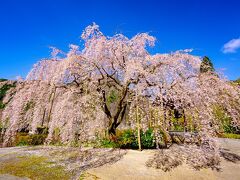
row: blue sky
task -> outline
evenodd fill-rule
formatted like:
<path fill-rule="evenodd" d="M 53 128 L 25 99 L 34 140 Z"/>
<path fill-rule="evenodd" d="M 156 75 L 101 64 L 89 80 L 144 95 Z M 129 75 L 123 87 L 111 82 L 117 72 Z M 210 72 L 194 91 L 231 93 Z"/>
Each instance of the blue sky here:
<path fill-rule="evenodd" d="M 216 68 L 225 68 L 225 73 L 229 79 L 235 79 L 240 77 L 240 14 L 239 10 L 240 6 L 240 1 L 236 0 L 148 0 L 115 0 L 87 0 L 83 1 L 77 0 L 0 0 L 0 77 L 13 79 L 19 75 L 25 77 L 27 73 L 31 68 L 34 63 L 42 58 L 49 57 L 49 46 L 55 46 L 66 51 L 70 43 L 77 44 L 81 43 L 79 37 L 82 31 L 85 27 L 93 22 L 97 23 L 105 34 L 110 36 L 116 33 L 123 33 L 129 37 L 134 35 L 139 32 L 148 32 L 157 38 L 156 47 L 151 51 L 163 53 L 174 51 L 179 49 L 194 48 L 193 54 L 202 56 L 206 55 L 211 58 Z"/>

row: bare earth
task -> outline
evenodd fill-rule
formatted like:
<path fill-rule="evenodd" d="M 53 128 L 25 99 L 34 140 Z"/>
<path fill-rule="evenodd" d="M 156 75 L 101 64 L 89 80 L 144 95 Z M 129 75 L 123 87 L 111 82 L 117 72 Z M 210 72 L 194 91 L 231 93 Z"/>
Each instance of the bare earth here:
<path fill-rule="evenodd" d="M 217 180 L 221 179 L 230 180 L 240 180 L 240 162 L 235 163 L 227 161 L 223 158 L 221 158 L 221 168 L 220 172 L 215 170 L 207 169 L 203 169 L 199 171 L 192 169 L 185 164 L 174 169 L 169 172 L 163 172 L 162 170 L 151 168 L 146 167 L 145 164 L 149 157 L 154 154 L 154 150 L 146 150 L 141 152 L 137 151 L 129 150 L 127 154 L 119 161 L 114 164 L 110 165 L 105 165 L 101 167 L 93 169 L 88 170 L 89 174 L 96 176 L 101 179 L 108 180 L 123 180 L 121 179 L 130 180 L 128 179 L 137 180 L 154 180 L 158 179 L 165 180 L 201 180 L 199 179 L 208 180 L 212 180 L 216 179 Z M 221 146 L 225 151 L 234 153 L 240 156 L 240 140 L 230 139 L 219 139 Z"/>
<path fill-rule="evenodd" d="M 133 179 L 142 180 L 153 180 L 157 179 L 166 180 L 170 180 L 175 179 L 179 180 L 183 179 L 184 180 L 213 179 L 240 180 L 240 161 L 234 162 L 230 162 L 221 157 L 221 170 L 219 171 L 214 170 L 210 169 L 202 169 L 199 171 L 190 168 L 188 165 L 184 164 L 173 169 L 169 172 L 164 172 L 160 169 L 148 168 L 145 164 L 148 159 L 157 151 L 155 150 L 145 150 L 140 152 L 133 150 L 127 150 L 126 154 L 123 152 L 123 157 L 119 160 L 115 160 L 114 162 L 103 165 L 96 166 L 96 168 L 89 168 L 85 170 L 80 179 L 92 179 L 115 180 L 135 180 Z M 0 148 L 0 164 L 7 160 L 7 158 L 14 158 L 15 154 L 29 153 L 42 156 L 43 149 L 50 148 L 46 150 L 56 151 L 62 148 L 60 147 L 39 147 L 29 151 L 29 147 L 15 147 L 11 148 Z M 240 156 L 240 140 L 228 139 L 219 139 L 220 144 L 222 149 L 226 152 L 233 153 Z M 26 178 L 19 178 L 15 176 L 5 174 L 0 176 L 0 180 L 5 180 L 28 179 Z M 90 160 L 94 163 L 94 162 L 99 163 L 99 157 L 98 155 L 96 162 L 95 159 Z M 75 163 L 71 163 L 66 165 L 69 167 Z M 74 167 L 78 165 L 80 164 L 76 162 Z M 101 160 L 107 160 L 105 157 Z M 68 154 L 63 155 L 64 157 Z M 71 153 L 75 152 L 75 148 L 73 152 Z M 79 179 L 75 177 L 74 179 Z"/>

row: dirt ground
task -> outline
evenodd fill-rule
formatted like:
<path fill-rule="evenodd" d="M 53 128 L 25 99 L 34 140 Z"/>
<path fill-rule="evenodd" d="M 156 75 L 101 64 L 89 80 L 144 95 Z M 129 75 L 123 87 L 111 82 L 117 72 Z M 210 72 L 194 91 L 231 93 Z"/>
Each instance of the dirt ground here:
<path fill-rule="evenodd" d="M 177 167 L 168 172 L 165 172 L 159 169 L 150 168 L 146 166 L 146 162 L 157 150 L 147 150 L 141 151 L 130 150 L 118 152 L 106 150 L 89 150 L 91 157 L 89 156 L 90 159 L 83 159 L 86 161 L 80 166 L 82 159 L 77 157 L 82 155 L 77 153 L 80 150 L 76 148 L 50 147 L 13 147 L 11 148 L 0 148 L 0 165 L 3 163 L 20 155 L 33 154 L 37 156 L 44 156 L 48 153 L 55 156 L 53 159 L 55 158 L 56 162 L 60 159 L 63 166 L 80 171 L 81 176 L 76 176 L 72 179 L 85 179 L 90 180 L 94 179 L 113 180 L 146 180 L 153 180 L 157 179 L 166 180 L 195 180 L 204 179 L 217 180 L 221 179 L 232 180 L 240 180 L 240 161 L 234 162 L 229 161 L 222 157 L 221 158 L 220 171 L 209 169 L 205 169 L 197 170 L 191 169 L 188 165 L 184 164 Z M 240 156 L 240 140 L 228 139 L 218 139 L 224 152 L 233 153 Z M 29 179 L 25 177 L 17 177 L 10 173 L 0 175 L 0 180 L 8 180 Z M 117 154 L 121 154 L 121 158 L 113 158 Z M 107 156 L 111 154 L 111 159 Z M 99 154 L 94 158 L 95 154 Z M 92 162 L 86 165 L 90 161 Z"/>
<path fill-rule="evenodd" d="M 119 161 L 114 164 L 110 165 L 104 165 L 104 166 L 88 170 L 87 172 L 92 175 L 100 179 L 109 180 L 120 180 L 124 179 L 126 180 L 130 179 L 135 180 L 158 180 L 156 179 L 166 180 L 216 180 L 222 179 L 229 180 L 240 180 L 240 162 L 233 163 L 228 161 L 221 157 L 221 167 L 220 171 L 213 170 L 209 169 L 205 169 L 197 170 L 192 169 L 185 164 L 173 169 L 169 172 L 163 172 L 162 170 L 151 168 L 146 167 L 145 163 L 155 152 L 151 150 L 146 150 L 141 152 L 137 151 L 129 150 L 127 154 Z M 221 148 L 225 151 L 240 155 L 240 140 L 230 139 L 218 139 L 221 145 Z"/>

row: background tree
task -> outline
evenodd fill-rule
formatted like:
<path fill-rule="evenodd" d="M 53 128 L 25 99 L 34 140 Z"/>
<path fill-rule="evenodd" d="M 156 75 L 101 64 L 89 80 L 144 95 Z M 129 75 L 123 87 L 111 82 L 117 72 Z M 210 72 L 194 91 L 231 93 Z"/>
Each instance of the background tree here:
<path fill-rule="evenodd" d="M 204 56 L 200 67 L 200 72 L 203 73 L 213 73 L 215 71 L 213 65 L 213 64 L 210 59 L 206 56 Z"/>

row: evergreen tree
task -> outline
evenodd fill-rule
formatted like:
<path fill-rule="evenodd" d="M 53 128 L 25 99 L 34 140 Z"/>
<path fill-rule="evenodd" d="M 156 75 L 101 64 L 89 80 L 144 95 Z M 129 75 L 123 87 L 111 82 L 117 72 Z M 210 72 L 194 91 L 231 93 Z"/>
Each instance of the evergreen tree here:
<path fill-rule="evenodd" d="M 205 73 L 214 72 L 215 71 L 213 65 L 213 64 L 210 59 L 206 56 L 204 56 L 200 67 L 200 71 L 201 73 Z"/>
<path fill-rule="evenodd" d="M 233 81 L 234 82 L 240 85 L 240 78 L 237 79 Z"/>

